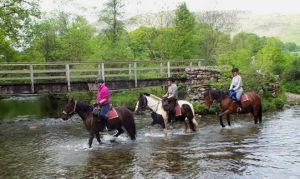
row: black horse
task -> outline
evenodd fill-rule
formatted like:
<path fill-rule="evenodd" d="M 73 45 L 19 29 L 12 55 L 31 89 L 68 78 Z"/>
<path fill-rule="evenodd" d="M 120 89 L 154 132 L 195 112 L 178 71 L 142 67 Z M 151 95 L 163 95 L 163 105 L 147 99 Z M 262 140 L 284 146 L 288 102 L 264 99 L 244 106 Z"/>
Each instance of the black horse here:
<path fill-rule="evenodd" d="M 140 94 L 135 110 L 135 112 L 143 111 L 147 109 L 148 108 L 152 110 L 151 116 L 153 120 L 151 124 L 151 126 L 157 124 L 161 125 L 164 130 L 164 131 L 166 135 L 167 122 L 166 122 L 168 118 L 167 113 L 163 108 L 162 99 L 154 95 L 146 93 L 142 93 L 144 94 Z M 194 110 L 192 104 L 184 100 L 179 100 L 178 103 L 180 107 L 181 115 L 175 117 L 175 121 L 179 121 L 184 122 L 185 126 L 184 132 L 187 132 L 188 126 L 189 126 L 192 131 L 196 131 L 198 124 L 195 118 Z"/>
<path fill-rule="evenodd" d="M 104 125 L 106 124 L 93 115 L 93 106 L 85 103 L 84 102 L 71 99 L 72 100 L 68 100 L 67 106 L 63 112 L 63 116 L 62 118 L 63 120 L 67 120 L 73 115 L 77 113 L 80 116 L 84 123 L 86 128 L 89 132 L 90 133 L 89 144 L 89 148 L 90 146 L 91 148 L 94 137 L 96 136 L 97 141 L 101 144 L 100 136 L 99 132 L 104 130 L 106 125 Z M 135 140 L 136 138 L 136 127 L 133 114 L 132 113 L 128 108 L 121 106 L 119 107 L 115 107 L 116 112 L 117 110 L 118 117 L 110 120 L 108 120 L 108 126 L 109 124 L 111 130 L 117 130 L 118 132 L 113 137 L 117 137 L 125 131 L 121 128 L 124 127 L 131 139 L 131 140 Z"/>

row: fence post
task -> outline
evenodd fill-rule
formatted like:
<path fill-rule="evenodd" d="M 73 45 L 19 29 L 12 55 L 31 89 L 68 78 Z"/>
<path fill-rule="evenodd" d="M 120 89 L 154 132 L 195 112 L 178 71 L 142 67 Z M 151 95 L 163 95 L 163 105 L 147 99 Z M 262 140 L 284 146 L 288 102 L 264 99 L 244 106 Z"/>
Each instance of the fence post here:
<path fill-rule="evenodd" d="M 167 63 L 168 75 L 168 77 L 171 77 L 170 62 L 169 60 Z"/>
<path fill-rule="evenodd" d="M 163 63 L 161 61 L 160 66 L 160 76 L 163 77 Z"/>
<path fill-rule="evenodd" d="M 135 87 L 137 87 L 137 64 L 138 63 L 134 62 L 134 77 L 135 83 Z"/>
<path fill-rule="evenodd" d="M 198 63 L 198 67 L 201 67 L 201 60 L 199 60 Z"/>
<path fill-rule="evenodd" d="M 129 79 L 132 79 L 132 72 L 131 67 L 132 69 L 132 64 L 130 62 L 129 64 Z"/>
<path fill-rule="evenodd" d="M 30 64 L 30 73 L 31 87 L 31 92 L 34 93 L 34 79 L 33 66 L 34 65 Z"/>
<path fill-rule="evenodd" d="M 102 65 L 98 64 L 98 74 L 100 77 L 101 73 L 101 66 Z"/>
<path fill-rule="evenodd" d="M 194 66 L 193 65 L 193 62 L 190 62 L 190 67 Z"/>
<path fill-rule="evenodd" d="M 105 63 L 101 63 L 101 73 L 102 71 L 101 76 L 104 81 L 105 81 L 105 74 L 104 69 L 105 71 L 104 64 Z"/>
<path fill-rule="evenodd" d="M 69 92 L 71 91 L 70 80 L 70 68 L 69 64 L 66 64 L 65 69 L 66 67 L 66 74 L 67 84 L 67 88 Z"/>

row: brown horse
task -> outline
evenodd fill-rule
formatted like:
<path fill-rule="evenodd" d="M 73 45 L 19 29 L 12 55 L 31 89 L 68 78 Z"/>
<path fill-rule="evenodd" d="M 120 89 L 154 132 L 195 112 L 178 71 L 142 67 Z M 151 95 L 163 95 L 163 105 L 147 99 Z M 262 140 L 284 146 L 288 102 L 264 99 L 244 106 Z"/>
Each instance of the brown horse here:
<path fill-rule="evenodd" d="M 227 118 L 228 125 L 230 126 L 230 114 L 236 113 L 237 106 L 236 102 L 231 99 L 228 95 L 228 94 L 222 91 L 218 90 L 212 90 L 210 89 L 205 91 L 204 96 L 204 104 L 209 108 L 213 102 L 214 101 L 216 101 L 220 103 L 221 110 L 222 110 L 219 116 L 220 123 L 222 127 L 225 127 L 224 123 L 223 125 L 222 117 L 225 115 Z M 241 99 L 242 109 L 242 113 L 252 113 L 252 114 L 254 118 L 254 123 L 257 124 L 259 118 L 259 123 L 263 122 L 262 121 L 262 109 L 261 100 L 259 96 L 254 92 L 247 92 L 245 93 L 244 93 Z"/>
<path fill-rule="evenodd" d="M 67 106 L 63 112 L 63 116 L 62 118 L 63 120 L 67 120 L 73 115 L 77 113 L 80 116 L 84 123 L 86 128 L 89 132 L 90 133 L 89 144 L 89 148 L 90 146 L 91 148 L 94 137 L 96 136 L 97 141 L 101 144 L 100 136 L 99 132 L 104 130 L 105 126 L 105 123 L 93 115 L 93 106 L 85 103 L 84 102 L 71 99 L 72 100 L 68 100 Z M 134 117 L 131 111 L 125 107 L 115 107 L 115 109 L 118 115 L 118 117 L 113 119 L 108 120 L 108 125 L 110 126 L 111 130 L 115 130 L 115 128 L 118 132 L 113 137 L 117 137 L 125 131 L 121 128 L 124 127 L 131 139 L 131 140 L 135 140 L 136 138 L 136 127 L 134 119 Z"/>

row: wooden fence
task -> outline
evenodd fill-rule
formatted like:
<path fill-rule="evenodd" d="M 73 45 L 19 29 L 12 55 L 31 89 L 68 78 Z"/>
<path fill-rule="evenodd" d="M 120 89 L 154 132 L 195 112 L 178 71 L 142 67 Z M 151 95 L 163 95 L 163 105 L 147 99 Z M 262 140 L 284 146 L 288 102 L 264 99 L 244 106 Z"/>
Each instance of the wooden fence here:
<path fill-rule="evenodd" d="M 105 80 L 126 80 L 130 79 L 135 81 L 135 87 L 137 87 L 138 81 L 140 79 L 147 79 L 166 78 L 172 76 L 182 76 L 185 68 L 196 66 L 200 67 L 203 60 L 197 60 L 165 61 L 146 61 L 116 62 L 118 61 L 110 62 L 85 62 L 55 63 L 4 63 L 0 64 L 0 85 L 8 84 L 31 84 L 31 91 L 34 92 L 34 85 L 38 83 L 51 83 L 66 82 L 69 91 L 71 91 L 71 83 L 81 81 L 94 81 L 96 77 L 101 77 Z"/>

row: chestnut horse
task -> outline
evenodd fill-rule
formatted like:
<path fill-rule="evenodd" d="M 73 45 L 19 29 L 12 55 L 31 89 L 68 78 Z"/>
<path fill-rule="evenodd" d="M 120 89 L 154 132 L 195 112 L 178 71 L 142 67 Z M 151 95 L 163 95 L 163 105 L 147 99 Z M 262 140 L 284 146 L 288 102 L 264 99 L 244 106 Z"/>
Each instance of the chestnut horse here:
<path fill-rule="evenodd" d="M 230 114 L 236 113 L 237 106 L 236 102 L 231 99 L 226 92 L 224 92 L 220 90 L 215 90 L 209 89 L 205 91 L 204 96 L 204 102 L 205 106 L 209 108 L 213 102 L 214 101 L 216 101 L 220 103 L 221 110 L 222 110 L 219 116 L 220 123 L 222 127 L 225 127 L 224 123 L 223 125 L 222 117 L 225 115 L 227 118 L 228 125 L 230 126 Z M 256 125 L 259 119 L 259 123 L 262 123 L 262 109 L 261 100 L 259 96 L 254 92 L 245 92 L 241 98 L 242 112 L 243 113 L 252 113 L 252 114 L 254 118 L 254 122 Z"/>
<path fill-rule="evenodd" d="M 90 134 L 89 143 L 89 147 L 91 147 L 94 138 L 95 136 L 100 145 L 101 143 L 100 136 L 99 132 L 104 130 L 105 126 L 104 122 L 98 119 L 98 117 L 93 115 L 93 106 L 85 103 L 84 102 L 71 99 L 72 100 L 69 100 L 65 109 L 63 112 L 63 116 L 62 118 L 63 120 L 67 120 L 73 115 L 77 113 L 80 116 L 84 123 L 86 128 L 89 132 Z M 135 140 L 136 138 L 136 126 L 135 124 L 134 117 L 131 111 L 125 107 L 120 106 L 122 107 L 115 107 L 116 112 L 117 110 L 118 117 L 110 120 L 108 120 L 108 125 L 110 126 L 111 130 L 115 130 L 115 128 L 118 132 L 113 137 L 117 137 L 125 131 L 121 128 L 124 127 L 131 139 L 131 140 Z"/>

